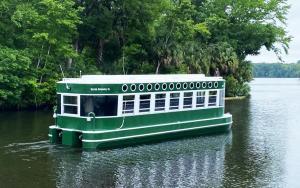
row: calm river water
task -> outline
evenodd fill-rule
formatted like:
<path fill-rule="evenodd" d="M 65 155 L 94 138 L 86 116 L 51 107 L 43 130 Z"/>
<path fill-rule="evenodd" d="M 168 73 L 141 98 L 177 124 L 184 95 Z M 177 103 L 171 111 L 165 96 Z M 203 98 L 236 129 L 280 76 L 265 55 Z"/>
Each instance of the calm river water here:
<path fill-rule="evenodd" d="M 134 187 L 300 187 L 300 79 L 255 79 L 251 84 L 252 96 L 245 100 L 227 101 L 225 110 L 233 114 L 234 125 L 231 132 L 219 135 L 203 136 L 194 138 L 113 150 L 92 152 L 84 152 L 79 149 L 73 149 L 50 145 L 47 139 L 48 125 L 53 124 L 52 114 L 48 112 L 12 112 L 0 114 L 0 187 Z"/>

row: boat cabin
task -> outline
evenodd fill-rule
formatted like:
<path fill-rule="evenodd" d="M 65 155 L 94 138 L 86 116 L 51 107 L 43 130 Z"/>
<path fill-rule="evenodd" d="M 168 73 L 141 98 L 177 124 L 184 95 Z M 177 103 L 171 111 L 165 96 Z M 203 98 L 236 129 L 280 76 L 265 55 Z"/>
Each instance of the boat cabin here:
<path fill-rule="evenodd" d="M 80 78 L 65 79 L 58 83 L 58 91 L 57 100 L 58 108 L 57 113 L 63 116 L 82 117 L 88 117 L 90 112 L 93 112 L 96 118 L 128 116 L 140 115 L 158 113 L 174 112 L 199 109 L 204 108 L 214 108 L 224 106 L 225 83 L 223 79 L 219 77 L 208 77 L 198 75 L 135 75 L 87 76 L 83 76 Z"/>

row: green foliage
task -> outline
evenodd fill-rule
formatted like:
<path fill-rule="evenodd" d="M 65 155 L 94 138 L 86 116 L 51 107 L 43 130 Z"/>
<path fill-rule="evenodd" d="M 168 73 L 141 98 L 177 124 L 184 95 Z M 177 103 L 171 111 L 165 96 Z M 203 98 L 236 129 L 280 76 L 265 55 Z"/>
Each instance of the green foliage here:
<path fill-rule="evenodd" d="M 288 44 L 291 39 L 291 37 L 287 35 L 285 28 L 286 15 L 289 8 L 286 0 L 272 0 L 268 1 L 260 0 L 261 1 L 241 0 L 234 1 L 228 0 L 215 0 L 211 1 L 204 1 L 203 7 L 199 9 L 204 11 L 202 13 L 202 18 L 205 19 L 210 31 L 212 35 L 211 40 L 214 41 L 227 41 L 235 49 L 237 54 L 240 59 L 244 59 L 248 54 L 257 55 L 261 47 L 264 46 L 269 50 L 273 50 L 278 55 L 279 59 L 282 51 L 275 46 L 276 41 L 281 44 L 285 52 L 288 48 Z"/>
<path fill-rule="evenodd" d="M 226 96 L 230 97 L 239 96 L 248 96 L 250 91 L 250 89 L 249 85 L 238 81 L 237 79 L 232 76 L 230 76 L 226 78 L 227 82 L 226 83 L 227 90 L 226 91 Z"/>
<path fill-rule="evenodd" d="M 241 61 L 236 68 L 235 73 L 233 74 L 228 74 L 227 78 L 226 76 L 225 78 L 227 82 L 226 83 L 226 96 L 232 97 L 237 96 L 248 96 L 250 93 L 250 88 L 248 84 L 247 83 L 252 80 L 252 65 L 250 62 L 246 61 Z"/>
<path fill-rule="evenodd" d="M 0 4 L 0 104 L 2 108 L 11 107 L 38 107 L 53 103 L 55 91 L 55 82 L 62 78 L 60 65 L 66 77 L 78 77 L 81 70 L 83 74 L 112 74 L 185 73 L 202 73 L 212 77 L 217 69 L 223 77 L 227 79 L 227 96 L 248 95 L 249 91 L 248 83 L 252 78 L 252 67 L 250 62 L 244 61 L 247 55 L 257 55 L 262 46 L 274 51 L 280 59 L 282 51 L 286 51 L 291 37 L 286 34 L 285 27 L 286 15 L 289 8 L 286 0 L 253 1 L 249 0 L 183 0 L 179 1 L 167 0 L 103 0 L 99 1 L 89 0 L 31 0 L 27 1 L 11 0 L 2 0 Z M 282 49 L 277 48 L 274 44 L 282 44 Z"/>
<path fill-rule="evenodd" d="M 31 61 L 24 52 L 10 49 L 2 46 L 0 46 L 0 85 L 0 106 L 7 105 L 5 106 L 9 107 L 13 106 L 22 107 L 21 105 L 27 105 L 22 103 L 23 92 L 24 92 L 26 88 L 32 88 L 32 80 L 34 80 L 34 75 L 31 74 L 30 67 Z"/>
<path fill-rule="evenodd" d="M 5 73 L 1 73 L 1 77 L 7 78 L 0 81 L 2 88 L 0 105 L 3 107 L 16 107 L 39 106 L 53 103 L 53 98 L 55 91 L 55 82 L 61 78 L 59 64 L 68 69 L 65 74 L 73 76 L 75 71 L 70 66 L 76 60 L 80 60 L 80 56 L 73 47 L 73 40 L 78 36 L 77 27 L 81 22 L 79 14 L 83 9 L 75 6 L 75 2 L 72 0 L 61 1 L 57 0 L 35 0 L 22 2 L 14 0 L 7 0 L 1 3 L 0 9 L 3 10 L 2 18 L 0 22 L 0 26 L 5 32 L 0 32 L 0 39 L 6 39 L 0 41 L 2 46 L 0 61 Z M 72 67 L 86 67 L 80 66 L 83 62 L 78 61 L 77 65 Z"/>

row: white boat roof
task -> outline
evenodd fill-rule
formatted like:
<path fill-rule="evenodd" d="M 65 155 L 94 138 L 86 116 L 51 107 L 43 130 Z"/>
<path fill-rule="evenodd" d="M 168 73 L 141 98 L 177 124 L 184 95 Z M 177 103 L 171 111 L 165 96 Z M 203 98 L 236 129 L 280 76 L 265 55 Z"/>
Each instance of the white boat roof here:
<path fill-rule="evenodd" d="M 86 84 L 109 84 L 130 83 L 153 83 L 160 82 L 158 83 L 167 82 L 182 82 L 203 81 L 221 81 L 224 79 L 221 77 L 207 77 L 203 74 L 149 74 L 145 75 L 84 75 L 80 77 L 82 78 L 65 78 L 61 81 L 57 83 L 65 83 Z"/>

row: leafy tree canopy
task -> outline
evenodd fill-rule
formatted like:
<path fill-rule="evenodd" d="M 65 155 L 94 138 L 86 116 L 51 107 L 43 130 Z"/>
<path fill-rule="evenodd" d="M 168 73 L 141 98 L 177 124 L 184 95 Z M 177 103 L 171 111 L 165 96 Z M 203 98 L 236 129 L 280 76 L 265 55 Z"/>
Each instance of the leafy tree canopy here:
<path fill-rule="evenodd" d="M 11 108 L 33 106 L 38 107 L 53 103 L 55 96 L 55 82 L 62 78 L 61 67 L 67 77 L 78 77 L 81 70 L 85 74 L 140 74 L 157 73 L 161 74 L 170 73 L 203 73 L 211 77 L 218 68 L 221 75 L 227 79 L 227 96 L 249 95 L 249 88 L 247 84 L 252 78 L 252 67 L 249 61 L 245 61 L 246 55 L 257 55 L 262 46 L 275 52 L 281 60 L 281 53 L 287 51 L 291 37 L 287 35 L 285 25 L 288 8 L 287 0 L 179 0 L 151 0 L 147 1 L 133 0 L 79 0 L 30 0 L 26 1 L 12 0 L 1 0 L 0 8 L 0 104 L 2 108 L 13 107 Z"/>

